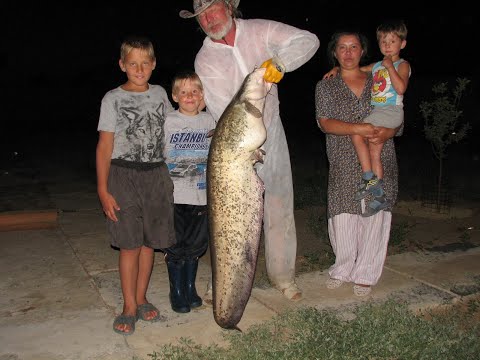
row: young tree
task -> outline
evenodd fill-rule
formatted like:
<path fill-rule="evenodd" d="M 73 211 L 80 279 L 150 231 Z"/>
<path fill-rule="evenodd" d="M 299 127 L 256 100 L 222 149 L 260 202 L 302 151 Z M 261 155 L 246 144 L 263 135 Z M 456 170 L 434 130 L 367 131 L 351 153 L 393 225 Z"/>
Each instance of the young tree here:
<path fill-rule="evenodd" d="M 440 196 L 442 188 L 443 162 L 447 155 L 447 148 L 450 144 L 458 142 L 465 138 L 470 127 L 468 122 L 462 124 L 460 120 L 463 112 L 460 108 L 460 102 L 470 80 L 465 78 L 457 78 L 456 85 L 453 89 L 449 89 L 447 81 L 437 84 L 432 87 L 434 98 L 428 101 L 422 101 L 420 104 L 420 111 L 425 121 L 424 128 L 425 137 L 432 143 L 433 152 L 439 161 L 439 169 L 437 187 L 437 198 L 436 205 L 438 211 L 440 208 Z"/>

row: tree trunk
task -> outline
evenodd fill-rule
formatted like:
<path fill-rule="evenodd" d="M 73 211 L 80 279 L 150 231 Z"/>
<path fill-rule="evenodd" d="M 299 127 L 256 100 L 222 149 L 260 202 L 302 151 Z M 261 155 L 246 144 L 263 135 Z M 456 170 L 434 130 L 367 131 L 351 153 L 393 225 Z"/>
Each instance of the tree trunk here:
<path fill-rule="evenodd" d="M 436 206 L 437 212 L 440 212 L 441 208 L 441 196 L 442 184 L 443 160 L 441 157 L 439 160 L 439 171 L 438 178 L 437 197 Z"/>

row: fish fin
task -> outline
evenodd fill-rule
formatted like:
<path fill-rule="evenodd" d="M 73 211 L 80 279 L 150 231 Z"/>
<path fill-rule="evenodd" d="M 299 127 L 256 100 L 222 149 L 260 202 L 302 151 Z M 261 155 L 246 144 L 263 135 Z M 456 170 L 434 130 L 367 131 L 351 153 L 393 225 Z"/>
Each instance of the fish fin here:
<path fill-rule="evenodd" d="M 209 130 L 207 134 L 207 138 L 209 138 L 213 136 L 215 131 L 215 129 L 210 129 L 212 130 Z"/>
<path fill-rule="evenodd" d="M 263 116 L 262 112 L 256 107 L 254 105 L 247 101 L 244 101 L 245 109 L 247 112 L 256 118 L 262 118 Z"/>
<path fill-rule="evenodd" d="M 265 151 L 264 151 L 261 149 L 257 149 L 253 152 L 252 153 L 250 159 L 252 160 L 252 164 L 254 164 L 258 162 L 263 164 L 264 162 L 263 156 L 265 155 Z"/>

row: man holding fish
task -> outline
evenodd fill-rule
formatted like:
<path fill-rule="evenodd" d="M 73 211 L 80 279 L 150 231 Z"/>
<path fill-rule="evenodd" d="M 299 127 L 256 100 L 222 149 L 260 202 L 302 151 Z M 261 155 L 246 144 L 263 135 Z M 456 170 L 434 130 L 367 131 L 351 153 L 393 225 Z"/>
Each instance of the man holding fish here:
<path fill-rule="evenodd" d="M 217 122 L 239 89 L 246 77 L 256 68 L 261 67 L 266 68 L 264 78 L 267 82 L 278 83 L 286 72 L 295 70 L 310 60 L 318 49 L 320 44 L 317 36 L 309 32 L 279 22 L 260 19 L 238 19 L 238 7 L 240 0 L 193 0 L 193 13 L 185 9 L 179 13 L 182 18 L 195 18 L 207 36 L 195 59 L 195 70 L 201 79 L 205 90 L 205 102 L 208 110 Z M 265 254 L 267 271 L 270 281 L 287 298 L 294 301 L 301 299 L 302 293 L 295 282 L 295 266 L 297 243 L 294 216 L 293 190 L 290 157 L 284 129 L 280 117 L 277 87 L 273 85 L 266 98 L 263 115 L 263 121 L 267 131 L 266 140 L 262 147 L 265 152 L 263 161 L 256 164 L 257 172 L 265 186 L 263 225 L 265 240 Z M 212 266 L 216 266 L 216 259 L 212 259 Z"/>

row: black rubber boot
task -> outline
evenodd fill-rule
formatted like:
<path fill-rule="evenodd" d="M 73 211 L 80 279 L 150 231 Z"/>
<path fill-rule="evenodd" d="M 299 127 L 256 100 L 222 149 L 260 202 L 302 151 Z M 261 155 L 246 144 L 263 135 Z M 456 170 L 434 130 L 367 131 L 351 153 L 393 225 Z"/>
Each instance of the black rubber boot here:
<path fill-rule="evenodd" d="M 202 299 L 198 296 L 195 285 L 196 278 L 198 266 L 198 258 L 193 259 L 188 259 L 185 261 L 186 287 L 185 285 L 186 297 L 187 301 L 189 304 L 190 308 L 196 308 L 202 306 Z"/>
<path fill-rule="evenodd" d="M 167 266 L 169 277 L 170 288 L 170 292 L 169 297 L 172 309 L 178 313 L 186 313 L 190 312 L 190 307 L 186 297 L 185 288 L 185 262 L 182 260 L 169 260 L 168 256 L 166 256 L 165 259 Z"/>

